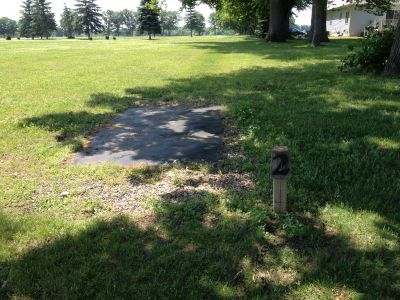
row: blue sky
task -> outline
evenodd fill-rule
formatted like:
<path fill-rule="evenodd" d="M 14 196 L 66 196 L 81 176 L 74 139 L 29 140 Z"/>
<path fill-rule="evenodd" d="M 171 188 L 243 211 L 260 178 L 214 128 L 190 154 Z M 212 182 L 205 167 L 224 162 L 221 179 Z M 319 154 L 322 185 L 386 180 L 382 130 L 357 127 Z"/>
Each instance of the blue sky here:
<path fill-rule="evenodd" d="M 98 3 L 103 10 L 111 9 L 112 10 L 121 10 L 125 8 L 135 10 L 139 5 L 140 0 L 98 0 Z M 0 0 L 0 17 L 5 16 L 14 19 L 19 19 L 19 15 L 20 7 L 22 0 Z M 73 6 L 75 0 L 50 0 L 53 8 L 58 20 L 65 2 L 69 6 Z M 296 19 L 296 23 L 300 25 L 306 25 L 310 23 L 311 15 L 310 9 L 300 12 L 295 12 L 297 16 Z M 180 6 L 180 2 L 177 0 L 165 0 L 166 3 L 169 10 L 179 10 Z M 207 5 L 201 5 L 196 9 L 205 15 L 207 20 L 209 14 L 213 11 Z M 342 0 L 336 0 L 337 3 L 342 3 Z"/>

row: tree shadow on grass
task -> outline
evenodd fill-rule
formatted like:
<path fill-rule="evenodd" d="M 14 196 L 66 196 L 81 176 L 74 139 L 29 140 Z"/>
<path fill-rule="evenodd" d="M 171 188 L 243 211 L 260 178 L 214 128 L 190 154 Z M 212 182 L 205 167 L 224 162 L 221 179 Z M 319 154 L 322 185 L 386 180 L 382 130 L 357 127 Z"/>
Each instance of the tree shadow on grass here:
<path fill-rule="evenodd" d="M 249 38 L 248 39 L 237 41 L 196 41 L 184 43 L 182 44 L 201 50 L 205 50 L 213 53 L 228 54 L 249 54 L 259 56 L 261 56 L 266 59 L 285 61 L 289 61 L 309 59 L 338 60 L 343 57 L 343 53 L 337 52 L 339 51 L 346 52 L 349 46 L 356 46 L 360 44 L 360 40 L 350 40 L 334 41 L 328 44 L 329 46 L 325 47 L 321 47 L 317 49 L 310 46 L 306 40 L 288 40 L 287 43 L 266 43 L 264 40 Z"/>
<path fill-rule="evenodd" d="M 398 124 L 398 90 L 395 85 L 397 81 L 365 76 L 351 76 L 328 70 L 335 65 L 328 62 L 317 65 L 304 65 L 299 68 L 251 68 L 228 74 L 208 75 L 197 78 L 170 80 L 170 84 L 160 87 L 127 88 L 127 96 L 120 97 L 109 94 L 94 94 L 88 102 L 90 106 L 110 108 L 119 112 L 131 104 L 131 99 L 150 99 L 154 101 L 173 99 L 182 104 L 194 103 L 202 107 L 216 102 L 226 104 L 245 133 L 252 138 L 244 142 L 254 172 L 257 176 L 260 193 L 271 194 L 271 181 L 265 174 L 269 174 L 268 154 L 274 145 L 287 144 L 293 155 L 293 174 L 289 192 L 293 200 L 292 209 L 296 211 L 317 211 L 320 206 L 327 202 L 343 203 L 357 210 L 373 210 L 395 222 L 400 222 L 398 197 L 400 190 L 398 179 L 400 167 L 398 156 L 400 140 Z M 60 133 L 70 141 L 91 133 L 98 125 L 111 119 L 113 113 L 73 112 L 40 116 L 23 120 L 24 125 L 37 126 Z"/>
<path fill-rule="evenodd" d="M 144 226 L 140 226 L 127 217 L 116 217 L 110 220 L 94 220 L 90 226 L 78 233 L 71 234 L 31 249 L 11 263 L 7 287 L 3 292 L 4 298 L 20 297 L 86 299 L 90 298 L 181 299 L 265 298 L 276 299 L 292 296 L 307 297 L 297 289 L 309 285 L 330 291 L 343 289 L 345 299 L 349 289 L 361 294 L 362 299 L 397 298 L 400 294 L 397 284 L 399 273 L 394 267 L 398 264 L 399 249 L 382 249 L 366 250 L 358 249 L 345 237 L 330 231 L 315 219 L 300 219 L 302 230 L 293 235 L 280 224 L 259 219 L 258 215 L 238 214 L 218 210 L 219 196 L 205 192 L 197 192 L 178 202 L 172 194 L 165 194 L 154 204 L 155 218 Z M 279 238 L 273 240 L 266 238 L 265 231 Z"/>
<path fill-rule="evenodd" d="M 176 299 L 188 298 L 192 299 L 219 298 L 225 294 L 244 294 L 242 279 L 235 277 L 239 270 L 242 258 L 255 251 L 254 245 L 248 241 L 237 247 L 238 243 L 246 235 L 253 241 L 256 236 L 253 228 L 249 227 L 245 221 L 226 218 L 219 229 L 206 227 L 202 222 L 211 204 L 201 200 L 212 196 L 204 194 L 195 196 L 196 200 L 175 204 L 162 204 L 158 208 L 158 214 L 155 226 L 141 228 L 127 218 L 117 217 L 110 221 L 95 221 L 90 228 L 76 235 L 70 235 L 44 246 L 29 251 L 19 260 L 13 263 L 12 270 L 10 274 L 8 296 L 28 296 L 34 298 L 68 298 L 72 299 L 103 298 L 124 298 L 147 299 L 161 298 Z"/>
<path fill-rule="evenodd" d="M 95 107 L 99 106 L 111 109 L 111 112 L 106 112 L 98 113 L 87 111 L 55 113 L 26 118 L 19 123 L 20 128 L 33 126 L 47 130 L 56 133 L 55 138 L 57 141 L 67 145 L 74 145 L 73 149 L 76 151 L 82 150 L 83 146 L 81 138 L 89 136 L 98 130 L 103 125 L 110 121 L 115 114 L 123 112 L 124 110 L 133 105 L 134 99 L 128 96 L 122 97 L 109 93 L 103 93 L 99 94 L 93 94 L 88 101 L 88 107 Z"/>

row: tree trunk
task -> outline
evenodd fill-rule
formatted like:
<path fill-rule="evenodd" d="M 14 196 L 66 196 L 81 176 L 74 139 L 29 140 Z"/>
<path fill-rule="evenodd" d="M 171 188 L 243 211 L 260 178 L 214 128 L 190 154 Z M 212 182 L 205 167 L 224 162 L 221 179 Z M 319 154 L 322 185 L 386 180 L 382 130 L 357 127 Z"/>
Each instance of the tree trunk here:
<path fill-rule="evenodd" d="M 327 0 L 313 0 L 314 14 L 314 20 L 313 24 L 314 24 L 312 40 L 312 46 L 317 47 L 323 42 L 328 41 L 326 26 L 326 18 L 327 4 Z"/>
<path fill-rule="evenodd" d="M 149 40 L 152 40 L 152 37 L 150 32 L 148 35 L 149 36 Z"/>
<path fill-rule="evenodd" d="M 400 21 L 399 19 L 397 26 L 397 28 L 395 34 L 395 38 L 392 47 L 390 56 L 385 68 L 384 73 L 386 75 L 400 75 Z"/>
<path fill-rule="evenodd" d="M 270 0 L 270 5 L 269 28 L 269 32 L 267 36 L 267 40 L 273 42 L 285 42 L 288 36 L 289 17 L 291 8 L 290 5 L 289 0 Z"/>
<path fill-rule="evenodd" d="M 315 14 L 315 5 L 312 5 L 312 11 L 311 22 L 311 26 L 308 38 L 309 42 L 311 43 L 313 39 L 314 31 Z"/>

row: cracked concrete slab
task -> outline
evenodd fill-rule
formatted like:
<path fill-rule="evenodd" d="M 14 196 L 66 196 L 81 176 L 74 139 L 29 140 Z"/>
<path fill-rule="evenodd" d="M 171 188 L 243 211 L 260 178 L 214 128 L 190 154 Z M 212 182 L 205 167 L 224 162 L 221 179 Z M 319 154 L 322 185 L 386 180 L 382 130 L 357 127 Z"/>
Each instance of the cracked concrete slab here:
<path fill-rule="evenodd" d="M 214 106 L 205 108 L 184 109 L 180 108 L 176 109 L 172 108 L 151 109 L 133 108 L 113 119 L 112 126 L 103 129 L 94 136 L 89 146 L 77 154 L 74 163 L 80 164 L 113 163 L 126 166 L 131 166 L 139 164 L 157 165 L 177 161 L 185 162 L 196 161 L 215 162 L 219 160 L 221 155 L 223 126 L 220 114 L 221 107 Z"/>

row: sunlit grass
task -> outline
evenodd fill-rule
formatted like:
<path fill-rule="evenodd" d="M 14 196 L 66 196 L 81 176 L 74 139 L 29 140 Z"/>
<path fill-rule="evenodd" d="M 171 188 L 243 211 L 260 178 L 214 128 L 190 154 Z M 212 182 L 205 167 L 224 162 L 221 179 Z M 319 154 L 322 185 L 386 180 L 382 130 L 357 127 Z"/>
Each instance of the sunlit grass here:
<path fill-rule="evenodd" d="M 285 44 L 268 44 L 256 39 L 240 37 L 164 38 L 151 42 L 140 38 L 111 40 L 0 41 L 0 287 L 7 280 L 0 297 L 60 298 L 227 298 L 244 297 L 248 298 L 365 299 L 400 298 L 400 264 L 400 197 L 400 80 L 361 74 L 343 74 L 338 71 L 339 60 L 347 53 L 349 44 L 357 46 L 359 40 L 337 39 L 315 50 L 302 41 L 292 41 Z M 70 163 L 75 151 L 82 148 L 94 132 L 128 107 L 171 104 L 187 106 L 223 104 L 227 127 L 235 127 L 245 155 L 244 159 L 228 159 L 215 167 L 200 165 L 127 169 L 112 165 L 92 166 L 74 166 Z M 206 176 L 233 170 L 254 174 L 255 187 L 248 190 L 230 190 L 222 187 L 220 192 L 189 194 L 186 201 L 175 203 L 160 197 L 143 198 L 143 205 L 151 214 L 120 217 L 105 200 L 135 184 L 154 185 L 170 173 L 172 184 L 178 190 L 188 184 L 180 175 L 180 170 L 187 168 Z M 270 210 L 272 188 L 268 163 L 271 147 L 281 144 L 288 145 L 293 157 L 293 174 L 289 184 L 290 214 L 276 217 Z"/>

